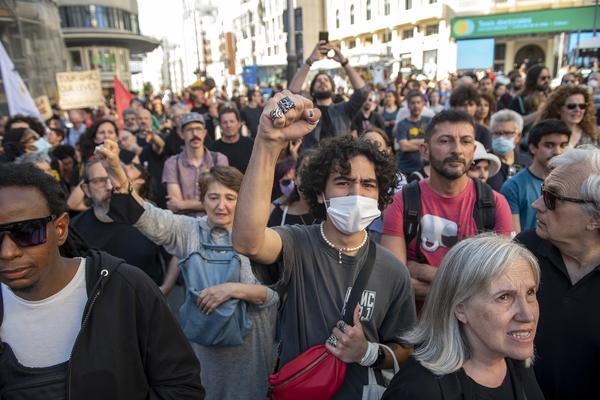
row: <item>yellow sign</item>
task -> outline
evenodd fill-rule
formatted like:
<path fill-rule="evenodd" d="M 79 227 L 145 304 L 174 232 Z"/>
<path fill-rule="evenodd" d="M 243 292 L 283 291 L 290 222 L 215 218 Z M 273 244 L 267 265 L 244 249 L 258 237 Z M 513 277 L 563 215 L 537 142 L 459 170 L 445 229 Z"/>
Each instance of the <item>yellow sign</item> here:
<path fill-rule="evenodd" d="M 76 109 L 88 107 L 94 107 L 98 106 L 104 102 L 101 85 L 100 72 L 97 70 L 89 70 L 91 71 L 57 73 L 56 77 L 59 96 L 59 104 L 62 110 Z"/>

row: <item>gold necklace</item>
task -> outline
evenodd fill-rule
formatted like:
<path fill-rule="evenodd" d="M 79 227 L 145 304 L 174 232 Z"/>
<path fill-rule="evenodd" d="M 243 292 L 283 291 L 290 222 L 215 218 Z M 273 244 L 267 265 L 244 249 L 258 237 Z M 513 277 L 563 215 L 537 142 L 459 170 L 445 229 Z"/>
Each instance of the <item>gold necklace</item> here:
<path fill-rule="evenodd" d="M 338 263 L 342 265 L 342 252 L 353 252 L 358 250 L 366 244 L 368 237 L 366 230 L 364 230 L 364 237 L 362 241 L 358 246 L 354 247 L 341 248 L 337 249 L 335 245 L 326 238 L 324 231 L 324 221 L 320 225 L 320 232 L 323 239 L 329 246 L 338 251 Z"/>

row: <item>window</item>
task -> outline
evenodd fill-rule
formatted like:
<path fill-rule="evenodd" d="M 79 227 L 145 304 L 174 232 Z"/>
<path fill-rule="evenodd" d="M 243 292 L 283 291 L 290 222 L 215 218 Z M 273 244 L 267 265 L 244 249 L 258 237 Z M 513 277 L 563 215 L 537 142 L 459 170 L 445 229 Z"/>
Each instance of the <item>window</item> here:
<path fill-rule="evenodd" d="M 97 28 L 101 29 L 105 29 L 107 26 L 107 21 L 106 8 L 103 6 L 96 6 L 95 9 L 95 14 L 96 24 Z"/>
<path fill-rule="evenodd" d="M 433 4 L 437 3 L 437 0 L 429 0 L 429 4 Z"/>
<path fill-rule="evenodd" d="M 363 40 L 362 39 L 363 45 L 369 46 L 368 45 L 373 45 L 373 36 L 371 35 L 367 35 L 369 36 L 365 36 Z"/>
<path fill-rule="evenodd" d="M 414 30 L 412 28 L 410 29 L 406 29 L 402 31 L 402 39 L 408 39 L 413 38 L 414 34 Z"/>
<path fill-rule="evenodd" d="M 336 10 L 335 17 L 335 23 L 336 29 L 339 29 L 340 27 L 340 11 L 338 10 Z"/>
<path fill-rule="evenodd" d="M 387 43 L 391 41 L 392 39 L 392 35 L 391 31 L 385 31 L 382 36 L 382 41 L 383 43 Z"/>
<path fill-rule="evenodd" d="M 349 40 L 348 44 L 348 48 L 351 49 L 355 48 L 356 46 L 356 40 L 354 39 L 350 39 L 352 40 Z"/>
<path fill-rule="evenodd" d="M 407 10 L 412 8 L 412 0 L 405 0 L 405 9 Z"/>
<path fill-rule="evenodd" d="M 350 25 L 354 25 L 355 20 L 354 15 L 354 6 L 353 4 L 350 8 Z"/>
<path fill-rule="evenodd" d="M 391 12 L 391 7 L 390 0 L 385 0 L 384 3 L 384 15 L 389 16 Z"/>
<path fill-rule="evenodd" d="M 71 70 L 74 71 L 79 71 L 83 70 L 83 64 L 81 52 L 80 50 L 70 50 L 69 53 L 71 66 Z"/>
<path fill-rule="evenodd" d="M 438 34 L 439 30 L 439 24 L 433 24 L 431 25 L 427 25 L 425 29 L 425 36 L 427 36 L 431 35 Z"/>
<path fill-rule="evenodd" d="M 400 68 L 410 68 L 412 64 L 411 55 L 411 53 L 400 54 Z"/>
<path fill-rule="evenodd" d="M 371 20 L 372 15 L 371 4 L 371 0 L 367 0 L 366 5 L 366 20 Z"/>

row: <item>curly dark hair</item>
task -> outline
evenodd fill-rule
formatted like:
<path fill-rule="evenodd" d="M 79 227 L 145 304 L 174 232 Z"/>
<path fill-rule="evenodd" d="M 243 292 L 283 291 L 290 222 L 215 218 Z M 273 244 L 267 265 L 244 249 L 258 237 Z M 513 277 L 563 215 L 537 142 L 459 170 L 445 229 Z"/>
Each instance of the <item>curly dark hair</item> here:
<path fill-rule="evenodd" d="M 583 118 L 579 125 L 582 130 L 593 139 L 598 139 L 598 134 L 596 124 L 596 116 L 593 98 L 590 94 L 586 86 L 580 85 L 561 85 L 551 93 L 541 111 L 536 123 L 551 119 L 561 119 L 561 107 L 565 105 L 568 97 L 575 95 L 582 95 L 587 106 Z"/>
<path fill-rule="evenodd" d="M 323 204 L 319 202 L 319 198 L 325 190 L 330 174 L 336 172 L 343 174 L 351 174 L 350 159 L 360 155 L 364 156 L 374 164 L 378 187 L 378 205 L 380 210 L 384 209 L 391 201 L 398 183 L 398 178 L 393 160 L 378 149 L 376 145 L 368 141 L 356 139 L 348 135 L 324 140 L 320 142 L 319 147 L 315 154 L 310 157 L 306 166 L 301 172 L 301 184 L 299 189 L 307 199 L 313 216 L 322 219 L 326 218 L 326 210 Z"/>

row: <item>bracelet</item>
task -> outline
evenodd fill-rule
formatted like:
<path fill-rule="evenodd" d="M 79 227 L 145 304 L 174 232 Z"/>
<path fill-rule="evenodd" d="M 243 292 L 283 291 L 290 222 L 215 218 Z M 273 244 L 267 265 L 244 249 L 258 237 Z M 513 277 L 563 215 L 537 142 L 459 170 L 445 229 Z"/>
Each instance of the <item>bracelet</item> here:
<path fill-rule="evenodd" d="M 342 67 L 344 67 L 349 63 L 349 59 L 347 58 L 340 63 Z"/>
<path fill-rule="evenodd" d="M 359 363 L 361 366 L 368 367 L 372 366 L 377 360 L 379 352 L 379 345 L 376 343 L 368 342 L 368 347 L 364 355 Z"/>
<path fill-rule="evenodd" d="M 313 62 L 310 58 L 310 57 L 306 59 L 305 62 L 310 68 L 313 64 Z"/>

